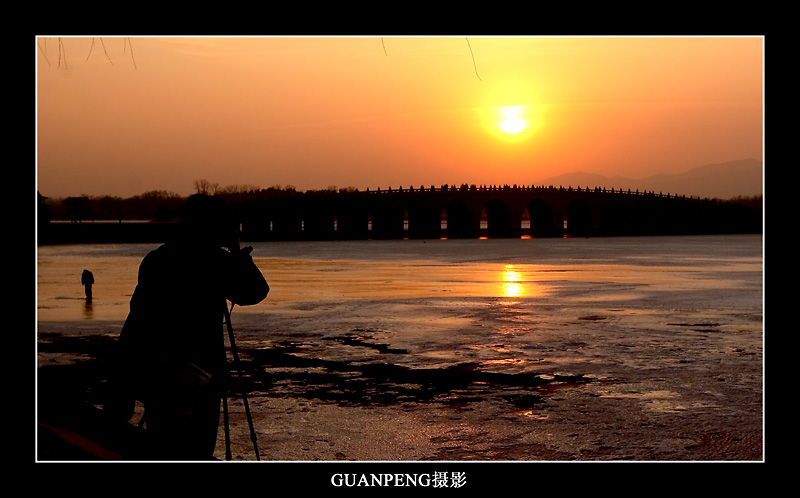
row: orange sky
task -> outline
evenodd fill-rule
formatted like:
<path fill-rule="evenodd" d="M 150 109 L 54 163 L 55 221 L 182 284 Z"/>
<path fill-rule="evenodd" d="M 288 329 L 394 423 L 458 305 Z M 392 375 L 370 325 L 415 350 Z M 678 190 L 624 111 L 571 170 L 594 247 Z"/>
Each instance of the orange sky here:
<path fill-rule="evenodd" d="M 763 37 L 570 38 L 504 37 L 130 38 L 62 38 L 51 36 L 37 38 L 37 189 L 47 197 L 89 194 L 127 197 L 158 189 L 189 195 L 197 178 L 226 185 L 292 185 L 302 190 L 332 186 L 366 188 L 452 184 L 533 184 L 552 176 L 580 171 L 640 178 L 659 173 L 679 173 L 700 165 L 763 157 Z M 523 131 L 512 135 L 498 131 L 497 109 L 507 107 Z"/>

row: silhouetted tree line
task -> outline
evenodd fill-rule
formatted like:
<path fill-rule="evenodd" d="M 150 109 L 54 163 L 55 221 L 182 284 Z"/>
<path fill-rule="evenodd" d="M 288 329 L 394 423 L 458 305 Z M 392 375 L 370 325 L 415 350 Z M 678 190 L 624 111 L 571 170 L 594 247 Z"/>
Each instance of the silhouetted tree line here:
<path fill-rule="evenodd" d="M 79 222 L 98 220 L 106 220 L 129 221 L 133 220 L 150 221 L 173 221 L 177 219 L 186 197 L 170 191 L 154 190 L 128 198 L 110 196 L 83 196 L 60 198 L 48 198 L 38 193 L 38 222 L 42 224 L 53 220 Z M 324 189 L 300 191 L 292 185 L 276 185 L 265 189 L 251 185 L 231 185 L 223 187 L 205 180 L 197 180 L 194 185 L 196 192 L 219 196 L 231 204 L 237 204 L 255 200 L 271 200 L 289 197 L 308 196 L 325 196 L 358 192 L 354 187 L 339 188 L 331 186 Z M 727 200 L 718 200 L 722 203 L 758 209 L 762 207 L 763 196 L 740 196 Z M 442 191 L 447 187 L 453 190 L 473 190 L 465 184 L 460 187 L 441 186 Z M 421 186 L 419 190 L 428 190 Z"/>
<path fill-rule="evenodd" d="M 178 216 L 180 207 L 187 199 L 178 194 L 166 191 L 150 191 L 143 194 L 127 198 L 112 196 L 78 196 L 62 198 L 47 198 L 39 195 L 39 223 L 52 220 L 69 221 L 77 223 L 98 220 L 116 220 L 120 221 L 141 220 L 170 221 Z"/>
<path fill-rule="evenodd" d="M 726 201 L 725 202 L 730 204 L 743 206 L 743 207 L 760 209 L 763 208 L 763 195 L 756 196 L 737 196 Z"/>
<path fill-rule="evenodd" d="M 40 224 L 52 221 L 70 221 L 76 223 L 98 220 L 137 221 L 175 221 L 179 216 L 181 207 L 188 197 L 170 191 L 154 190 L 128 198 L 113 196 L 72 196 L 64 198 L 48 198 L 37 191 L 38 203 L 38 220 Z M 252 185 L 231 185 L 223 187 L 203 179 L 194 181 L 195 192 L 218 196 L 234 203 L 254 199 L 274 199 L 288 196 L 305 195 L 307 192 L 300 192 L 292 185 L 283 186 L 277 185 L 265 189 Z M 340 191 L 350 191 L 355 190 L 350 187 Z M 313 193 L 319 191 L 307 191 Z"/>

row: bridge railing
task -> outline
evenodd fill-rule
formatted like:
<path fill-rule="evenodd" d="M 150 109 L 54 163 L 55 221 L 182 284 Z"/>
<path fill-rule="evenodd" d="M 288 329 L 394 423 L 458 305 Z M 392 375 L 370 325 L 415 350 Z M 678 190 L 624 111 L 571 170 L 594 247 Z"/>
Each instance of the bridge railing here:
<path fill-rule="evenodd" d="M 449 192 L 503 192 L 507 193 L 522 192 L 566 192 L 589 193 L 655 197 L 659 198 L 699 200 L 700 197 L 687 196 L 668 192 L 667 193 L 635 189 L 620 189 L 601 187 L 581 187 L 545 185 L 512 185 L 484 185 L 480 186 L 463 184 L 459 185 L 444 184 L 438 187 L 434 185 L 426 187 L 422 184 L 418 187 L 410 186 L 406 188 L 401 186 L 394 188 L 393 187 L 372 189 L 367 188 L 364 192 L 371 195 L 386 194 L 393 194 Z"/>

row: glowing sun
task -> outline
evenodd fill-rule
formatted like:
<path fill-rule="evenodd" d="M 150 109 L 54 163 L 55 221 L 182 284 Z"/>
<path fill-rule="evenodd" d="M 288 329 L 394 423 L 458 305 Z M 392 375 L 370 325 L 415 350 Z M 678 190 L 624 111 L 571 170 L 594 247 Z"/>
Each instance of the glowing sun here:
<path fill-rule="evenodd" d="M 506 142 L 521 142 L 527 140 L 542 127 L 542 110 L 540 106 L 526 105 L 489 106 L 483 110 L 483 119 L 484 128 L 496 137 Z"/>
<path fill-rule="evenodd" d="M 542 103 L 536 90 L 524 82 L 507 82 L 503 84 L 498 84 L 487 93 L 482 107 L 477 108 L 480 114 L 480 119 L 484 129 L 497 138 L 504 142 L 519 143 L 525 142 L 543 128 L 546 105 Z"/>
<path fill-rule="evenodd" d="M 528 128 L 528 123 L 524 117 L 523 112 L 519 106 L 510 106 L 506 107 L 500 108 L 498 112 L 499 119 L 498 126 L 504 133 L 515 134 L 522 132 Z"/>

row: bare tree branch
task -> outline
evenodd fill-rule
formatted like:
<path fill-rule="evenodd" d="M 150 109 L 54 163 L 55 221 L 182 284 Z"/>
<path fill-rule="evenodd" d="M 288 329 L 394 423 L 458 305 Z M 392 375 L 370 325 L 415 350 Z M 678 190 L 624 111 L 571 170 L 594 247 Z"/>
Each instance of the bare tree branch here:
<path fill-rule="evenodd" d="M 471 45 L 468 38 L 466 38 L 466 39 L 470 52 L 472 56 L 473 65 L 475 69 L 475 73 L 479 80 L 483 81 L 478 73 L 477 68 L 475 61 L 474 54 L 472 50 Z"/>

